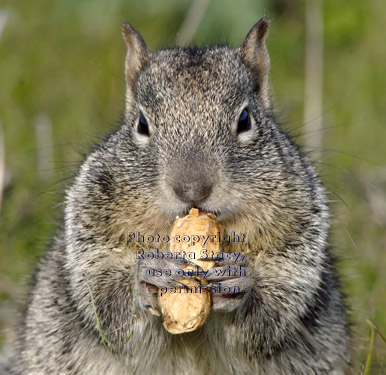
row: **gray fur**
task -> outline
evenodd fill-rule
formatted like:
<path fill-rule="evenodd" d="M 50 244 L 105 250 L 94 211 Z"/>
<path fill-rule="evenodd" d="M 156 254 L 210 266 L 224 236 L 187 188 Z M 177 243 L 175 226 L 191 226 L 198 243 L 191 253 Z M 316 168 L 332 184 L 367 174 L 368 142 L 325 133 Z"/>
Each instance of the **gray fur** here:
<path fill-rule="evenodd" d="M 126 64 L 127 96 L 126 115 L 121 128 L 88 156 L 66 195 L 64 225 L 40 265 L 33 288 L 13 363 L 15 374 L 153 374 L 249 374 L 272 375 L 350 374 L 349 339 L 344 306 L 328 244 L 329 217 L 325 194 L 310 163 L 279 128 L 271 116 L 267 83 L 269 60 L 264 41 L 268 31 L 268 22 L 263 19 L 253 28 L 240 48 L 214 47 L 203 49 L 169 49 L 152 53 L 132 26 L 124 25 L 124 37 L 128 47 Z M 242 286 L 244 293 L 236 295 L 214 295 L 212 312 L 204 326 L 192 333 L 171 336 L 162 326 L 162 318 L 150 314 L 148 307 L 157 308 L 157 301 L 146 282 L 159 286 L 176 285 L 169 277 L 149 278 L 144 270 L 148 268 L 175 269 L 184 265 L 182 260 L 137 260 L 133 246 L 127 243 L 127 233 L 138 231 L 147 235 L 168 235 L 176 215 L 184 216 L 192 206 L 217 215 L 227 233 L 246 234 L 246 243 L 233 243 L 225 248 L 226 252 L 243 252 L 247 259 L 239 262 L 247 271 L 246 276 L 217 278 L 213 271 L 208 275 L 209 282 Z M 238 118 L 246 106 L 252 122 L 252 129 L 237 133 Z M 94 300 L 103 335 L 109 340 L 112 357 L 103 345 L 98 330 L 91 294 Z M 141 112 L 147 120 L 150 134 L 140 134 L 137 127 Z M 217 266 L 221 268 L 234 264 L 231 260 L 221 260 Z M 159 246 L 145 242 L 145 247 L 150 250 Z M 167 243 L 160 248 L 167 251 Z"/>

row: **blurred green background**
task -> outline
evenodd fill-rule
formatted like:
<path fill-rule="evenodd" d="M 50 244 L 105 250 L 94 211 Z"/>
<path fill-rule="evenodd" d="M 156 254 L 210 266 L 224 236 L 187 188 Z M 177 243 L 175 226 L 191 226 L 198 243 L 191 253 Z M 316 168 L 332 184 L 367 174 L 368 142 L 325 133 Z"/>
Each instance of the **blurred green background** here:
<path fill-rule="evenodd" d="M 121 22 L 128 20 L 139 30 L 151 49 L 173 46 L 192 5 L 191 0 L 33 0 L 3 0 L 0 4 L 0 124 L 3 136 L 3 187 L 0 217 L 0 345 L 12 334 L 17 312 L 23 308 L 29 278 L 37 260 L 45 250 L 54 231 L 61 219 L 63 194 L 84 155 L 92 144 L 116 127 L 123 112 L 125 46 L 120 33 Z M 316 165 L 329 193 L 333 220 L 331 241 L 339 258 L 339 267 L 353 324 L 356 373 L 360 373 L 364 365 L 369 347 L 369 319 L 386 335 L 386 57 L 385 39 L 386 2 L 378 0 L 353 0 L 349 2 L 325 0 L 323 4 L 323 107 L 317 115 L 322 121 L 322 130 L 317 132 L 323 140 L 322 148 L 312 150 L 310 157 L 316 158 Z M 306 1 L 274 0 L 200 0 L 194 6 L 202 6 L 202 18 L 196 10 L 197 31 L 193 33 L 192 43 L 202 46 L 212 43 L 239 45 L 253 24 L 265 14 L 271 21 L 271 30 L 267 43 L 270 54 L 272 94 L 278 119 L 300 144 L 304 144 L 306 132 L 304 116 L 306 21 Z M 374 346 L 371 375 L 385 371 L 386 345 L 377 334 Z"/>

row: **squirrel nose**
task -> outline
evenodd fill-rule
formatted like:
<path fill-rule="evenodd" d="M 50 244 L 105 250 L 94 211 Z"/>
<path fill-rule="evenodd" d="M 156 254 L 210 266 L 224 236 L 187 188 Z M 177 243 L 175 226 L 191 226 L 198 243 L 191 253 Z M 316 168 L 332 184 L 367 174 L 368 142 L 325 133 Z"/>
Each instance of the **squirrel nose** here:
<path fill-rule="evenodd" d="M 203 183 L 195 182 L 190 183 L 180 184 L 173 187 L 173 189 L 178 198 L 184 202 L 193 204 L 198 204 L 202 202 L 207 198 L 208 198 L 212 191 L 212 186 Z"/>

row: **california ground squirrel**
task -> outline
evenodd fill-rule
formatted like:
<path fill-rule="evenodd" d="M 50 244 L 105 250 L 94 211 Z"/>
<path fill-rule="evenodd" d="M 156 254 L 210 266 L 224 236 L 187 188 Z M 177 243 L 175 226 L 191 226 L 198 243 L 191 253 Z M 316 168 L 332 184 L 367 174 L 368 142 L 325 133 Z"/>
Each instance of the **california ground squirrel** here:
<path fill-rule="evenodd" d="M 344 306 L 328 244 L 329 217 L 325 194 L 310 163 L 276 124 L 271 114 L 268 85 L 269 59 L 265 44 L 269 23 L 263 18 L 250 31 L 241 47 L 175 48 L 151 52 L 135 29 L 127 23 L 122 28 L 128 51 L 125 70 L 127 86 L 125 116 L 120 129 L 90 153 L 66 195 L 64 224 L 40 265 L 30 298 L 13 365 L 15 374 L 185 374 L 308 374 L 350 374 L 349 339 Z M 246 254 L 245 261 L 218 260 L 216 271 L 221 271 L 236 264 L 244 267 L 246 274 L 222 276 L 212 270 L 206 278 L 211 284 L 224 287 L 239 286 L 244 293 L 213 295 L 212 310 L 206 323 L 195 332 L 173 336 L 162 327 L 162 318 L 152 315 L 149 310 L 157 309 L 157 298 L 145 292 L 180 284 L 170 276 L 150 277 L 146 269 L 175 270 L 185 266 L 186 259 L 142 259 L 129 249 L 127 234 L 139 232 L 148 236 L 168 235 L 175 217 L 185 215 L 192 206 L 216 214 L 228 235 L 232 232 L 245 235 L 245 242 L 231 243 L 226 251 Z M 144 242 L 146 251 L 167 250 L 167 244 Z"/>

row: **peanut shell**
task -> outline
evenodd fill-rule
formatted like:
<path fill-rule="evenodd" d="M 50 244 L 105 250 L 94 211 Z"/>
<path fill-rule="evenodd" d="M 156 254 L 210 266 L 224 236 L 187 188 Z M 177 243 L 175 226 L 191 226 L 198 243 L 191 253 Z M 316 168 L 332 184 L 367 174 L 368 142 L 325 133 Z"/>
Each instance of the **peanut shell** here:
<path fill-rule="evenodd" d="M 181 282 L 191 288 L 191 292 L 182 287 L 170 289 L 165 293 L 159 292 L 158 299 L 164 320 L 163 324 L 166 330 L 174 334 L 179 334 L 193 331 L 202 326 L 205 322 L 210 312 L 211 301 L 209 292 L 200 287 L 200 283 L 192 279 L 182 279 Z M 175 253 L 184 251 L 187 253 L 195 253 L 195 259 L 189 259 L 205 270 L 212 268 L 216 263 L 212 261 L 202 261 L 198 260 L 202 255 L 202 250 L 206 249 L 209 254 L 220 252 L 220 243 L 218 240 L 214 241 L 207 241 L 205 245 L 203 244 L 204 240 L 201 236 L 212 236 L 217 234 L 222 231 L 221 225 L 213 214 L 200 212 L 198 209 L 192 208 L 189 214 L 182 218 L 178 218 L 175 222 L 172 228 L 170 237 L 171 241 L 170 246 L 170 251 Z M 183 241 L 184 236 L 190 236 L 191 240 L 195 236 L 200 236 L 200 240 L 196 243 Z M 176 236 L 180 236 L 180 242 L 176 242 Z M 184 271 L 192 269 L 189 265 Z M 204 279 L 201 284 L 205 283 Z"/>

